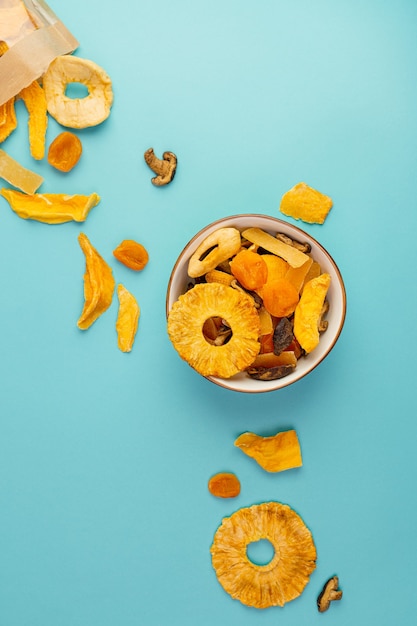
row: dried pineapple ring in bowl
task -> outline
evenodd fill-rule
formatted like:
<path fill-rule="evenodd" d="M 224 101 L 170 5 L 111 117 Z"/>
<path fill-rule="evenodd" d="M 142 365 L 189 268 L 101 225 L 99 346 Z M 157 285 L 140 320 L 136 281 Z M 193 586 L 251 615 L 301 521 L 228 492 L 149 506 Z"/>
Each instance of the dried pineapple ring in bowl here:
<path fill-rule="evenodd" d="M 197 284 L 181 296 L 173 306 L 168 317 L 168 334 L 178 354 L 203 376 L 219 376 L 223 378 L 229 378 L 242 371 L 253 362 L 259 351 L 260 345 L 258 341 L 259 329 L 259 317 L 250 297 L 231 287 L 217 283 Z M 215 317 L 222 317 L 232 329 L 232 336 L 228 342 L 218 346 L 209 343 L 205 337 L 203 329 L 206 321 Z"/>
<path fill-rule="evenodd" d="M 67 127 L 80 129 L 98 125 L 104 121 L 109 115 L 113 100 L 113 93 L 111 80 L 105 71 L 93 61 L 69 55 L 63 55 L 57 57 L 49 66 L 43 78 L 43 84 L 47 105 L 48 112 L 60 124 Z M 66 95 L 66 88 L 71 83 L 79 83 L 85 85 L 88 90 L 88 96 L 81 98 L 71 98 Z"/>

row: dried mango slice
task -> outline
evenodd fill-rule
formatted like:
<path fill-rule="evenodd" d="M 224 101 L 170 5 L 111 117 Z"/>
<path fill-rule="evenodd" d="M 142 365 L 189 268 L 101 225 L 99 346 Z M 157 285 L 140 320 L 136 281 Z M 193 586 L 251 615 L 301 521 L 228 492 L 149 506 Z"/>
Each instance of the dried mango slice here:
<path fill-rule="evenodd" d="M 44 75 L 43 80 L 48 112 L 55 119 L 63 126 L 80 129 L 97 125 L 104 121 L 109 115 L 113 100 L 112 82 L 105 70 L 92 61 L 69 55 L 63 55 L 57 57 L 51 64 Z M 70 98 L 65 93 L 68 83 L 80 83 L 86 86 L 89 94 L 83 98 Z"/>
<path fill-rule="evenodd" d="M 282 196 L 280 206 L 280 210 L 283 214 L 308 223 L 314 223 L 323 224 L 333 205 L 332 199 L 328 196 L 314 189 L 303 182 L 300 182 Z"/>
<path fill-rule="evenodd" d="M 194 369 L 204 376 L 217 376 L 228 378 L 243 370 L 254 360 L 260 349 L 258 339 L 260 326 L 258 314 L 251 298 L 240 291 L 219 283 L 197 284 L 175 302 L 168 316 L 168 332 L 170 339 L 181 358 L 188 362 Z M 212 317 L 221 317 L 233 331 L 230 340 L 222 345 L 214 345 L 208 342 L 203 331 L 205 322 Z"/>
<path fill-rule="evenodd" d="M 43 159 L 45 152 L 45 142 L 48 120 L 45 94 L 43 88 L 36 80 L 27 87 L 21 90 L 17 97 L 23 100 L 29 114 L 28 123 L 29 138 L 30 152 L 32 157 L 37 160 Z"/>
<path fill-rule="evenodd" d="M 83 310 L 77 324 L 80 329 L 85 330 L 89 328 L 97 319 L 101 315 L 110 307 L 112 301 L 115 285 L 112 270 L 98 252 L 91 244 L 88 238 L 84 233 L 80 233 L 78 238 L 80 246 L 85 256 L 86 264 L 86 270 L 84 276 L 84 305 Z"/>
<path fill-rule="evenodd" d="M 88 195 L 44 194 L 25 194 L 18 191 L 3 188 L 0 192 L 8 201 L 13 211 L 20 217 L 24 219 L 30 219 L 50 224 L 59 224 L 71 221 L 83 222 L 87 217 L 91 209 L 99 203 L 100 197 L 95 193 Z"/>
<path fill-rule="evenodd" d="M 239 509 L 229 517 L 223 519 L 215 534 L 211 548 L 212 564 L 220 584 L 230 596 L 245 605 L 261 609 L 273 606 L 282 606 L 301 595 L 309 581 L 311 573 L 315 570 L 317 553 L 311 532 L 297 513 L 287 505 L 276 502 L 268 502 Z M 257 565 L 250 560 L 247 554 L 247 545 L 263 539 L 269 540 L 274 549 L 274 554 L 270 562 L 264 565 Z"/>
<path fill-rule="evenodd" d="M 13 97 L 0 106 L 0 144 L 16 129 L 17 125 L 17 119 L 15 109 L 15 98 Z"/>
<path fill-rule="evenodd" d="M 288 262 L 293 267 L 298 267 L 304 264 L 309 259 L 308 255 L 291 245 L 285 243 L 259 228 L 252 227 L 242 231 L 242 237 L 273 254 L 274 254 Z"/>
<path fill-rule="evenodd" d="M 319 323 L 323 306 L 331 280 L 330 274 L 324 273 L 305 284 L 298 304 L 294 313 L 294 334 L 297 340 L 306 353 L 310 353 L 318 345 L 320 337 L 319 328 Z"/>
<path fill-rule="evenodd" d="M 14 159 L 0 148 L 0 177 L 27 194 L 32 194 L 39 188 L 43 181 L 43 177 L 22 166 Z M 2 190 L 1 194 L 5 197 L 5 195 Z"/>
<path fill-rule="evenodd" d="M 118 315 L 116 323 L 116 328 L 118 339 L 118 347 L 123 352 L 130 352 L 133 346 L 140 316 L 140 308 L 134 296 L 120 283 L 117 288 L 117 293 L 119 301 L 119 306 Z"/>
<path fill-rule="evenodd" d="M 302 466 L 302 459 L 301 450 L 297 434 L 295 430 L 289 430 L 280 432 L 273 436 L 265 437 L 249 432 L 244 433 L 235 440 L 235 446 L 242 450 L 246 455 L 252 458 L 264 469 L 269 472 L 279 472 Z"/>

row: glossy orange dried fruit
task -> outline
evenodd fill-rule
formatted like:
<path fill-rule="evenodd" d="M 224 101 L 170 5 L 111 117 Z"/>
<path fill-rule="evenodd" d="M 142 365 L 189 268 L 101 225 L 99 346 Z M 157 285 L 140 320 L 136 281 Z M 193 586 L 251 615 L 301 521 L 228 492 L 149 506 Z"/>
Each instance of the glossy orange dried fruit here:
<path fill-rule="evenodd" d="M 27 109 L 29 115 L 28 124 L 30 152 L 33 158 L 37 160 L 43 159 L 45 152 L 45 144 L 48 121 L 46 102 L 45 94 L 43 88 L 38 81 L 34 81 L 27 87 L 26 87 L 17 95 L 17 99 L 22 99 Z"/>
<path fill-rule="evenodd" d="M 328 273 L 324 273 L 319 276 L 311 280 L 304 286 L 300 300 L 295 310 L 294 317 L 294 334 L 301 347 L 309 354 L 319 343 L 320 336 L 319 329 L 319 323 L 326 296 L 332 279 Z"/>
<path fill-rule="evenodd" d="M 216 376 L 228 378 L 242 371 L 254 360 L 260 349 L 259 338 L 259 318 L 252 299 L 246 294 L 231 287 L 217 283 L 202 283 L 196 285 L 184 294 L 174 303 L 168 316 L 168 334 L 173 345 L 180 357 L 186 361 L 203 376 Z M 206 319 L 220 317 L 225 321 L 232 331 L 230 340 L 221 345 L 213 345 L 206 340 L 203 330 Z"/>
<path fill-rule="evenodd" d="M 299 293 L 292 283 L 285 278 L 282 278 L 275 281 L 267 282 L 262 289 L 262 293 L 263 303 L 268 312 L 275 317 L 288 317 L 294 312 L 299 300 Z"/>
<path fill-rule="evenodd" d="M 268 274 L 268 268 L 262 256 L 256 252 L 243 248 L 232 259 L 230 263 L 230 269 L 232 273 L 241 285 L 246 289 L 254 291 L 261 288 L 266 282 Z"/>
<path fill-rule="evenodd" d="M 89 195 L 75 194 L 71 195 L 67 194 L 46 194 L 36 193 L 30 194 L 24 193 L 14 190 L 2 188 L 0 193 L 9 203 L 12 209 L 17 215 L 23 219 L 30 219 L 50 224 L 60 224 L 71 221 L 81 222 L 85 221 L 91 209 L 97 205 L 100 200 L 100 196 L 95 193 Z"/>
<path fill-rule="evenodd" d="M 332 199 L 328 196 L 314 189 L 303 182 L 297 184 L 283 195 L 280 204 L 280 212 L 295 219 L 300 219 L 308 223 L 314 223 L 323 224 L 327 216 L 333 205 Z"/>
<path fill-rule="evenodd" d="M 261 609 L 273 606 L 282 606 L 301 595 L 309 581 L 311 573 L 316 569 L 317 553 L 311 532 L 297 513 L 287 505 L 277 502 L 266 502 L 238 510 L 229 517 L 223 519 L 215 534 L 211 548 L 212 564 L 220 584 L 230 596 L 245 605 Z M 249 558 L 247 552 L 248 545 L 261 540 L 268 540 L 274 549 L 274 554 L 269 563 L 261 565 L 254 564 Z"/>
<path fill-rule="evenodd" d="M 273 436 L 265 437 L 250 432 L 246 432 L 240 435 L 235 441 L 235 446 L 242 450 L 246 455 L 252 458 L 264 469 L 269 472 L 279 472 L 302 466 L 302 459 L 301 450 L 297 434 L 295 430 L 289 430 L 280 432 Z"/>
<path fill-rule="evenodd" d="M 213 496 L 221 498 L 233 498 L 238 496 L 241 488 L 239 479 L 234 473 L 228 472 L 220 472 L 209 478 L 208 487 L 209 491 Z"/>
<path fill-rule="evenodd" d="M 47 159 L 49 164 L 60 171 L 66 173 L 72 170 L 78 162 L 82 154 L 82 143 L 78 136 L 71 132 L 67 131 L 64 131 L 57 135 L 50 145 Z"/>
<path fill-rule="evenodd" d="M 123 352 L 130 352 L 133 346 L 138 326 L 140 314 L 140 308 L 135 297 L 120 283 L 117 288 L 117 293 L 119 301 L 118 317 L 116 323 L 116 328 L 118 340 L 118 348 Z"/>
<path fill-rule="evenodd" d="M 17 125 L 17 119 L 15 109 L 15 98 L 13 97 L 0 106 L 0 144 L 16 129 Z"/>
<path fill-rule="evenodd" d="M 124 240 L 114 249 L 113 253 L 114 257 L 125 266 L 135 271 L 142 271 L 149 261 L 149 256 L 147 251 L 143 245 L 133 240 Z"/>
<path fill-rule="evenodd" d="M 85 330 L 89 328 L 110 306 L 112 301 L 115 285 L 112 270 L 95 248 L 92 245 L 88 238 L 84 233 L 80 233 L 78 238 L 80 246 L 85 256 L 86 264 L 86 268 L 84 276 L 84 306 L 80 317 L 77 324 L 80 329 Z"/>

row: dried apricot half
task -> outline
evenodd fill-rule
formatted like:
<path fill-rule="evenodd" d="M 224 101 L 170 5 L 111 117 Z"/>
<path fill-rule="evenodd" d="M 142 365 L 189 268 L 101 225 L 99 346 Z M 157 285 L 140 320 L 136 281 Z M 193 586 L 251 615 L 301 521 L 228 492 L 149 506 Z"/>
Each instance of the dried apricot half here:
<path fill-rule="evenodd" d="M 78 136 L 73 133 L 68 131 L 65 131 L 56 136 L 50 145 L 48 152 L 48 163 L 55 168 L 66 173 L 72 170 L 78 162 L 82 153 L 82 143 Z"/>

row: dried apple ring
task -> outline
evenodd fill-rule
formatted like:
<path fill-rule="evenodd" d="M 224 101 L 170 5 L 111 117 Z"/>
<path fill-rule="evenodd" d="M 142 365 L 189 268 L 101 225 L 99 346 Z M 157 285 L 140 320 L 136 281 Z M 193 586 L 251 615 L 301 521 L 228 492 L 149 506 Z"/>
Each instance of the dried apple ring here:
<path fill-rule="evenodd" d="M 300 595 L 309 581 L 309 577 L 316 567 L 316 549 L 311 532 L 297 513 L 287 505 L 276 502 L 268 502 L 240 509 L 224 520 L 216 532 L 211 548 L 212 562 L 219 582 L 227 593 L 245 605 L 261 609 L 273 606 L 282 606 Z M 271 561 L 264 565 L 257 565 L 250 560 L 247 554 L 247 545 L 263 539 L 269 540 L 275 550 Z"/>
<path fill-rule="evenodd" d="M 219 283 L 198 283 L 174 303 L 168 317 L 168 332 L 170 339 L 181 358 L 186 361 L 203 376 L 218 376 L 224 378 L 229 378 L 249 366 L 258 354 L 260 347 L 258 339 L 260 326 L 258 314 L 251 298 L 244 293 Z M 205 322 L 212 317 L 219 317 L 225 320 L 232 332 L 230 340 L 221 345 L 214 345 L 207 341 L 203 331 Z"/>
<path fill-rule="evenodd" d="M 113 100 L 113 93 L 111 80 L 105 71 L 93 61 L 69 55 L 63 55 L 57 57 L 49 66 L 43 78 L 43 83 L 48 111 L 52 117 L 62 125 L 71 128 L 85 128 L 101 124 L 109 115 Z M 89 94 L 83 98 L 71 98 L 66 95 L 66 87 L 72 83 L 80 83 L 86 86 Z"/>

